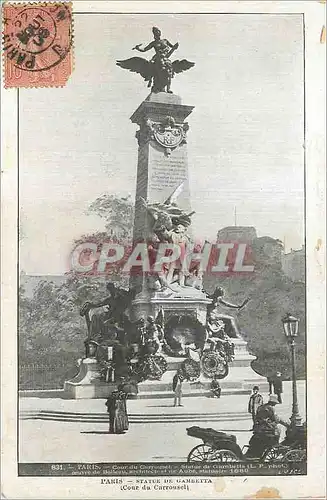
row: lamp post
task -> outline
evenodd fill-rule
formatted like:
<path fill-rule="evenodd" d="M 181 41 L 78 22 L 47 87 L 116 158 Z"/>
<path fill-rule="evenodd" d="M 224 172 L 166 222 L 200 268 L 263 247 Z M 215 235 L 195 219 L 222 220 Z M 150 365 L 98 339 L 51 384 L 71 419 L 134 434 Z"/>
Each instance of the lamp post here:
<path fill-rule="evenodd" d="M 288 313 L 282 320 L 284 332 L 291 349 L 292 375 L 292 394 L 293 396 L 292 407 L 291 426 L 302 426 L 302 419 L 299 411 L 297 395 L 296 373 L 295 364 L 295 338 L 298 336 L 299 320 Z"/>

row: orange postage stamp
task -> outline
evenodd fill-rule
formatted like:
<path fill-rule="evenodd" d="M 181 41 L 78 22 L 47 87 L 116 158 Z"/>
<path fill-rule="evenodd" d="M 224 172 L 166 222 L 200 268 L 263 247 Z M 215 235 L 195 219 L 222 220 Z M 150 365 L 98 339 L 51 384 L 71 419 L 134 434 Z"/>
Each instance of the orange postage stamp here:
<path fill-rule="evenodd" d="M 3 5 L 3 53 L 4 83 L 6 88 L 15 87 L 57 87 L 64 86 L 72 72 L 73 64 L 72 44 L 73 40 L 72 15 L 72 3 L 64 2 L 57 3 L 49 2 L 36 2 L 29 4 L 23 4 L 7 3 Z"/>

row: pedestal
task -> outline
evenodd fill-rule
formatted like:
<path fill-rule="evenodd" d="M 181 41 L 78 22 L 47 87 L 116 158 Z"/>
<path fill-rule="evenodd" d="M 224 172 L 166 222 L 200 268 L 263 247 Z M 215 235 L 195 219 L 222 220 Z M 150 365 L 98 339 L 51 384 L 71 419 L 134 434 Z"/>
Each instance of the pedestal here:
<path fill-rule="evenodd" d="M 222 389 L 222 396 L 241 394 L 251 394 L 254 385 L 259 386 L 260 391 L 266 392 L 268 388 L 267 380 L 252 370 L 251 363 L 256 358 L 248 353 L 247 342 L 241 339 L 233 339 L 235 347 L 235 359 L 229 365 L 229 373 L 227 377 L 219 381 Z M 173 398 L 172 384 L 173 378 L 177 370 L 182 364 L 185 358 L 171 357 L 165 356 L 168 367 L 160 381 L 144 381 L 138 385 L 138 399 L 159 398 Z M 195 382 L 183 382 L 183 396 L 188 397 L 211 396 L 211 389 L 210 391 L 211 380 L 205 377 L 201 374 L 200 378 Z"/>
<path fill-rule="evenodd" d="M 84 399 L 107 398 L 109 395 L 116 387 L 116 383 L 107 383 L 102 381 L 99 366 L 99 364 L 95 358 L 86 358 L 81 360 L 79 373 L 71 380 L 64 383 L 64 390 L 67 397 L 73 399 Z"/>

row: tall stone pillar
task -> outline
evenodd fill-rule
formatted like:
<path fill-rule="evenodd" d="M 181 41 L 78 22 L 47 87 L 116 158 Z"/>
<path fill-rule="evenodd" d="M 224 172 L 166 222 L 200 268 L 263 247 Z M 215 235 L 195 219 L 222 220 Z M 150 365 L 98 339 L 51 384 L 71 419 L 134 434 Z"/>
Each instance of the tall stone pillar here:
<path fill-rule="evenodd" d="M 139 146 L 138 155 L 134 230 L 134 240 L 142 239 L 147 237 L 147 221 L 146 212 L 141 202 L 140 197 L 147 199 L 151 202 L 163 202 L 169 197 L 173 190 L 183 182 L 183 189 L 178 197 L 178 206 L 186 210 L 191 210 L 188 171 L 187 148 L 187 131 L 189 127 L 185 120 L 193 110 L 192 106 L 182 105 L 180 97 L 173 94 L 165 93 L 151 94 L 147 98 L 132 115 L 131 121 L 140 127 L 136 134 Z"/>
<path fill-rule="evenodd" d="M 138 143 L 138 158 L 133 238 L 134 242 L 146 240 L 150 231 L 148 215 L 142 199 L 152 203 L 162 203 L 181 185 L 177 203 L 179 207 L 187 212 L 191 212 L 187 151 L 187 133 L 189 126 L 185 120 L 193 110 L 193 106 L 182 105 L 180 96 L 163 92 L 156 94 L 152 92 L 132 115 L 131 121 L 139 126 L 136 136 Z M 130 285 L 136 288 L 139 293 L 137 298 L 134 302 L 131 314 L 133 319 L 149 314 L 156 315 L 162 306 L 166 315 L 180 313 L 194 315 L 201 323 L 205 322 L 207 306 L 210 302 L 203 292 L 191 287 L 186 287 L 168 298 L 162 293 L 149 290 L 145 276 L 131 276 Z"/>

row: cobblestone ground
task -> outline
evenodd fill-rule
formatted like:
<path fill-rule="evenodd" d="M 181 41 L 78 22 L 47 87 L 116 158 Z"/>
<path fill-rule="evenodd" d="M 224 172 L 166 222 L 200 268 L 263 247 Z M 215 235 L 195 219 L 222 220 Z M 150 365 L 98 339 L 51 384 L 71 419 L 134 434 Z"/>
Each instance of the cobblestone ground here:
<path fill-rule="evenodd" d="M 247 413 L 248 396 L 244 395 L 223 396 L 219 399 L 207 398 L 184 398 L 182 407 L 173 408 L 171 399 L 128 400 L 128 409 L 130 420 L 130 427 L 127 433 L 120 435 L 108 435 L 108 421 L 103 400 L 66 400 L 58 398 L 21 398 L 20 403 L 20 423 L 19 444 L 20 462 L 150 462 L 185 461 L 189 451 L 202 441 L 188 436 L 186 432 L 187 427 L 194 425 L 209 427 L 236 435 L 240 447 L 247 444 L 251 436 L 252 419 Z M 275 408 L 282 418 L 290 418 L 292 407 L 292 392 L 291 383 L 284 383 L 283 403 Z M 299 381 L 298 386 L 300 413 L 305 417 L 305 382 Z M 269 394 L 263 394 L 265 401 Z"/>

